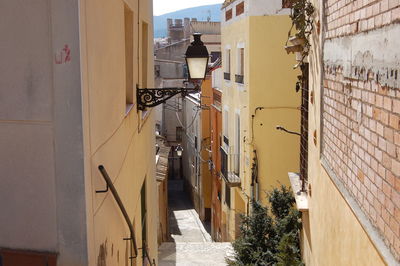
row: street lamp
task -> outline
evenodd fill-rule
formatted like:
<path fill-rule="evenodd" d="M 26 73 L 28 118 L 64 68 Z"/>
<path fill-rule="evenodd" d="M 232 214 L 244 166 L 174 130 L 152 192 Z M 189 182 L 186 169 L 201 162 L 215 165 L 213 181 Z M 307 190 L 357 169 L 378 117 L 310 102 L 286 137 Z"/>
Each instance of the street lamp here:
<path fill-rule="evenodd" d="M 193 33 L 194 40 L 188 48 L 185 54 L 185 58 L 187 63 L 189 76 L 189 81 L 199 80 L 203 80 L 205 77 L 209 58 L 209 54 L 206 48 L 201 40 L 201 33 Z"/>
<path fill-rule="evenodd" d="M 165 102 L 167 100 L 177 94 L 182 93 L 183 95 L 189 93 L 195 93 L 200 91 L 199 82 L 205 78 L 208 63 L 209 55 L 207 49 L 204 44 L 201 40 L 201 33 L 193 33 L 194 40 L 187 49 L 185 55 L 185 59 L 187 64 L 189 76 L 189 81 L 195 84 L 194 89 L 193 87 L 187 88 L 188 87 L 182 88 L 175 87 L 165 88 L 137 88 L 137 105 L 139 110 L 144 110 L 149 107 L 153 107 Z"/>
<path fill-rule="evenodd" d="M 179 143 L 175 150 L 177 154 L 178 157 L 181 157 L 182 155 L 183 149 L 181 145 Z"/>

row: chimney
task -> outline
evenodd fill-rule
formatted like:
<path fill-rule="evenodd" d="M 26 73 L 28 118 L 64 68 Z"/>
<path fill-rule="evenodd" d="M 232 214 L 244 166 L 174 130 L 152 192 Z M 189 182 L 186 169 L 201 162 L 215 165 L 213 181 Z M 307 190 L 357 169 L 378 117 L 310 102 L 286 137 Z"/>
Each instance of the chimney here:
<path fill-rule="evenodd" d="M 184 18 L 184 38 L 186 39 L 190 37 L 190 18 L 186 18 L 188 17 Z"/>
<path fill-rule="evenodd" d="M 174 21 L 170 18 L 167 18 L 167 29 L 169 29 L 172 25 L 172 21 Z"/>
<path fill-rule="evenodd" d="M 182 27 L 182 19 L 175 19 L 175 27 Z"/>

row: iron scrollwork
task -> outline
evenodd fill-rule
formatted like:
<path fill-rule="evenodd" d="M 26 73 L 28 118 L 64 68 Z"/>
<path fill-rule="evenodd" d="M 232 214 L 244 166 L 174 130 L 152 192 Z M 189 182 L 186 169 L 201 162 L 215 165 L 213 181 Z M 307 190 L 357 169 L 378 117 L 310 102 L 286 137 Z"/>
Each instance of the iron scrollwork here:
<path fill-rule="evenodd" d="M 139 111 L 149 107 L 153 107 L 165 102 L 165 101 L 178 94 L 181 93 L 184 95 L 188 93 L 192 93 L 199 92 L 199 87 L 191 88 L 179 88 L 173 87 L 171 88 L 143 88 L 141 89 L 137 88 L 137 102 Z"/>

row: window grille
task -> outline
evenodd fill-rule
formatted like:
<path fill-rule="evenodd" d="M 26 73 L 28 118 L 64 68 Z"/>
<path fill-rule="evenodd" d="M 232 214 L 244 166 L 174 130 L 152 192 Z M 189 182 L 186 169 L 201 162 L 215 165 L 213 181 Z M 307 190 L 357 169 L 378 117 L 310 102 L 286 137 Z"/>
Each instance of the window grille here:
<path fill-rule="evenodd" d="M 305 77 L 301 85 L 301 130 L 300 135 L 301 133 L 300 148 L 300 178 L 302 182 L 302 191 L 306 191 L 306 185 L 308 181 L 308 108 L 309 102 L 308 98 L 309 90 L 309 84 L 308 77 L 309 67 L 308 62 L 302 66 L 301 70 L 302 72 L 302 76 Z"/>

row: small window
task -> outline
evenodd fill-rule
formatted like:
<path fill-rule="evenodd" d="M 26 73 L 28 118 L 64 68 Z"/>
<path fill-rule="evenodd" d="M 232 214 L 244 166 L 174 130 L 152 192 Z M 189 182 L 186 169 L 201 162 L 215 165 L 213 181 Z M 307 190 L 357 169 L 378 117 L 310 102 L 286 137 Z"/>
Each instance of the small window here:
<path fill-rule="evenodd" d="M 223 124 L 223 129 L 224 141 L 227 145 L 228 143 L 228 139 L 229 123 L 228 124 L 229 116 L 229 112 L 226 108 L 224 111 Z"/>
<path fill-rule="evenodd" d="M 229 49 L 227 49 L 226 52 L 225 68 L 226 71 L 224 72 L 230 73 L 231 71 L 230 72 L 231 56 L 231 50 Z"/>
<path fill-rule="evenodd" d="M 238 176 L 240 176 L 240 137 L 241 139 L 240 132 L 240 116 L 237 112 L 235 115 L 235 142 L 234 146 L 235 144 L 234 150 L 235 148 L 234 161 L 234 173 Z"/>
<path fill-rule="evenodd" d="M 219 52 L 213 51 L 215 52 L 211 52 L 211 63 L 215 62 L 221 55 L 221 52 Z"/>
<path fill-rule="evenodd" d="M 230 70 L 231 58 L 231 51 L 230 49 L 226 49 L 225 52 L 225 62 L 223 62 L 225 71 L 224 74 L 224 79 L 226 80 L 230 80 L 230 76 L 231 68 Z"/>
<path fill-rule="evenodd" d="M 237 57 L 237 73 L 235 76 L 235 82 L 243 84 L 244 80 L 244 48 L 238 48 Z"/>
<path fill-rule="evenodd" d="M 244 48 L 239 48 L 238 55 L 239 58 L 238 62 L 239 60 L 238 64 L 239 62 L 238 70 L 238 74 L 243 76 L 244 74 Z"/>
<path fill-rule="evenodd" d="M 226 11 L 225 14 L 225 21 L 227 21 L 231 19 L 232 19 L 232 9 L 230 9 Z"/>
<path fill-rule="evenodd" d="M 133 61 L 134 57 L 133 52 L 133 13 L 126 4 L 124 6 L 124 15 L 125 37 L 125 61 L 126 83 L 126 104 L 129 105 L 133 104 L 134 88 L 134 84 L 133 75 L 134 71 L 133 66 Z"/>
<path fill-rule="evenodd" d="M 237 5 L 236 6 L 236 16 L 238 16 L 244 13 L 244 2 L 242 2 Z"/>
<path fill-rule="evenodd" d="M 142 77 L 141 82 L 142 88 L 146 88 L 147 87 L 148 69 L 148 48 L 149 44 L 148 37 L 148 24 L 142 21 L 142 50 L 141 48 L 142 60 L 141 64 L 142 70 Z"/>
<path fill-rule="evenodd" d="M 286 0 L 282 0 L 282 8 L 291 8 L 292 6 L 292 5 L 291 1 Z"/>
<path fill-rule="evenodd" d="M 148 24 L 143 21 L 142 20 L 141 39 L 141 58 L 140 67 L 139 65 L 141 72 L 141 88 L 147 88 L 148 84 L 147 85 L 148 77 L 148 61 L 149 59 L 148 54 L 149 50 L 148 49 L 149 45 L 148 30 Z M 140 112 L 141 116 L 141 122 L 143 122 L 149 113 L 147 110 Z"/>
<path fill-rule="evenodd" d="M 225 185 L 225 202 L 229 209 L 231 206 L 231 189 L 227 184 L 226 182 Z"/>

